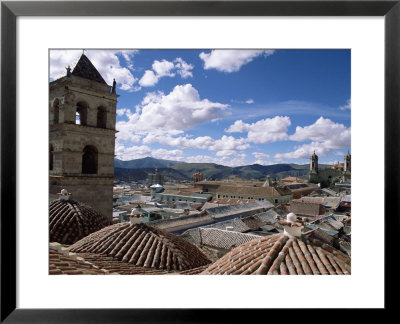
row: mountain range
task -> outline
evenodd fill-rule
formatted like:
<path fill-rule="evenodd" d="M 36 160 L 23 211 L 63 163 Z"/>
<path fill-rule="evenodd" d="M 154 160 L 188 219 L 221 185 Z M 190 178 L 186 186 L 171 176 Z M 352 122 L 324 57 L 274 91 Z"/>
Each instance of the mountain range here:
<path fill-rule="evenodd" d="M 264 180 L 268 174 L 272 178 L 279 179 L 290 176 L 295 176 L 300 178 L 307 179 L 309 171 L 309 164 L 300 165 L 296 164 L 286 164 L 262 165 L 256 164 L 236 167 L 232 167 L 211 163 L 188 163 L 176 161 L 157 159 L 150 157 L 146 158 L 124 161 L 115 158 L 115 178 L 128 180 L 127 179 L 139 181 L 147 179 L 147 175 L 156 171 L 170 180 L 191 180 L 194 173 L 199 172 L 203 173 L 205 179 L 222 179 L 234 176 L 244 179 L 250 180 L 251 179 Z M 319 164 L 320 170 L 330 165 L 323 164 Z"/>

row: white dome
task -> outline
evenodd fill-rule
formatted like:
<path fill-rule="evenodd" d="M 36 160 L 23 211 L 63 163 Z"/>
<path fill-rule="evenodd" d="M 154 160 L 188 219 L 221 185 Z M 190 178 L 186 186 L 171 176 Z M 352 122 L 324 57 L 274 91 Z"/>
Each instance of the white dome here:
<path fill-rule="evenodd" d="M 295 222 L 297 221 L 297 217 L 294 213 L 291 213 L 287 214 L 287 221 L 290 222 Z"/>

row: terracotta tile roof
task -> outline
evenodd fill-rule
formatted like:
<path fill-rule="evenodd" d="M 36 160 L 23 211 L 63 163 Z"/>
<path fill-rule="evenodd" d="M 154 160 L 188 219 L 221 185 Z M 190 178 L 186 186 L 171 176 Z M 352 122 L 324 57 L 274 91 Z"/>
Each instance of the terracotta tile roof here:
<path fill-rule="evenodd" d="M 312 217 L 320 217 L 325 214 L 325 210 L 323 206 L 319 203 L 315 202 L 307 202 L 296 200 L 292 200 L 290 203 L 290 211 L 296 214 L 296 215 L 300 215 Z"/>
<path fill-rule="evenodd" d="M 83 54 L 82 54 L 79 60 L 73 70 L 71 74 L 75 76 L 79 76 L 80 77 L 98 82 L 103 84 L 107 84 L 106 83 L 99 72 L 97 70 L 88 58 Z"/>
<path fill-rule="evenodd" d="M 321 229 L 320 228 L 316 228 L 316 229 L 310 231 L 306 233 L 304 233 L 307 237 L 313 239 L 317 239 L 321 241 L 330 245 L 333 245 L 335 240 L 335 238 L 327 233 Z"/>
<path fill-rule="evenodd" d="M 204 265 L 206 266 L 203 266 L 196 268 L 188 270 L 183 271 L 176 274 L 185 275 L 195 275 L 199 274 L 203 271 L 208 267 L 208 265 Z"/>
<path fill-rule="evenodd" d="M 69 245 L 74 243 L 86 236 L 111 224 L 108 218 L 99 213 L 90 207 L 73 200 L 64 200 L 58 199 L 51 202 L 49 206 L 49 237 L 50 242 L 57 242 Z"/>
<path fill-rule="evenodd" d="M 289 176 L 280 180 L 285 183 L 285 182 L 290 183 L 296 182 L 297 183 L 306 183 L 306 181 L 300 178 L 296 177 Z"/>
<path fill-rule="evenodd" d="M 250 234 L 246 234 L 237 232 L 223 230 L 212 228 L 200 228 L 201 244 L 214 247 L 226 249 L 231 249 L 240 245 L 246 242 L 259 238 L 259 236 Z"/>
<path fill-rule="evenodd" d="M 54 243 L 50 243 L 49 250 L 49 275 L 59 275 L 63 274 L 67 275 L 90 274 L 103 275 L 110 273 L 106 270 L 93 264 L 74 254 L 62 249 L 61 245 Z"/>
<path fill-rule="evenodd" d="M 342 252 L 332 247 L 317 240 L 310 240 L 306 238 L 290 238 L 283 234 L 275 234 L 268 236 L 262 237 L 243 244 L 228 253 L 205 270 L 201 274 L 279 274 L 283 275 L 292 274 L 320 275 L 321 274 L 351 274 L 350 258 Z"/>
<path fill-rule="evenodd" d="M 146 224 L 119 223 L 107 227 L 97 232 L 91 234 L 76 243 L 70 247 L 70 251 L 78 253 L 90 253 L 108 256 L 112 257 L 117 260 L 125 262 L 140 267 L 181 271 L 198 267 L 210 263 L 210 261 L 198 247 L 177 236 Z"/>
<path fill-rule="evenodd" d="M 116 259 L 110 256 L 100 254 L 88 253 L 78 253 L 77 255 L 82 258 L 89 262 L 114 274 L 125 275 L 141 274 L 150 275 L 162 275 L 166 274 L 175 273 L 167 270 L 159 269 L 148 268 L 136 266 Z"/>

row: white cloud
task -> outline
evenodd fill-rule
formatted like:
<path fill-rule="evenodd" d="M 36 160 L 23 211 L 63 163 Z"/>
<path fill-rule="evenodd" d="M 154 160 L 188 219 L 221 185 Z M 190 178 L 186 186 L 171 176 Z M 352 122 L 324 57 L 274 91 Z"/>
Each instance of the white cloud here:
<path fill-rule="evenodd" d="M 190 163 L 213 163 L 227 166 L 234 167 L 245 165 L 247 164 L 246 159 L 246 154 L 242 153 L 238 153 L 234 154 L 225 156 L 219 155 L 221 156 L 214 157 L 206 155 L 202 155 L 190 156 L 185 158 L 184 161 Z"/>
<path fill-rule="evenodd" d="M 309 158 L 311 154 L 315 151 L 318 156 L 325 156 L 333 152 L 335 154 L 337 153 L 337 149 L 349 147 L 351 146 L 351 129 L 342 124 L 336 123 L 327 118 L 320 117 L 314 124 L 303 127 L 298 126 L 295 133 L 289 137 L 290 140 L 303 142 L 311 139 L 311 143 L 304 144 L 296 148 L 294 151 L 286 153 L 279 153 L 275 155 L 275 158 L 280 159 L 286 158 L 286 159 Z"/>
<path fill-rule="evenodd" d="M 147 136 L 143 138 L 143 143 L 148 144 L 156 142 L 165 145 L 173 147 L 186 148 L 202 149 L 216 151 L 221 152 L 216 155 L 221 156 L 233 155 L 233 153 L 227 154 L 228 151 L 235 152 L 239 150 L 244 150 L 249 148 L 250 146 L 245 139 L 241 138 L 237 139 L 231 136 L 227 136 L 225 135 L 220 138 L 216 140 L 208 136 L 202 136 L 194 138 L 190 138 L 183 136 L 175 137 L 171 136 L 168 132 L 156 132 L 150 132 Z M 225 153 L 220 153 L 223 151 Z"/>
<path fill-rule="evenodd" d="M 247 142 L 246 144 L 246 139 L 241 138 L 237 139 L 232 136 L 228 136 L 224 135 L 219 140 L 215 140 L 213 145 L 210 146 L 210 150 L 220 151 L 235 150 L 233 151 L 240 150 L 244 150 L 250 147 L 250 146 Z"/>
<path fill-rule="evenodd" d="M 339 109 L 343 111 L 348 110 L 352 109 L 351 108 L 351 99 L 348 99 L 345 105 L 339 107 Z"/>
<path fill-rule="evenodd" d="M 142 138 L 140 134 L 134 134 L 136 133 L 130 131 L 129 125 L 127 121 L 122 121 L 117 123 L 118 125 L 118 132 L 116 135 L 117 142 L 125 141 L 133 143 L 139 143 L 141 139 Z"/>
<path fill-rule="evenodd" d="M 206 155 L 197 155 L 195 156 L 190 156 L 185 158 L 185 162 L 192 163 L 210 163 L 221 164 L 221 159 L 219 158 L 214 157 Z"/>
<path fill-rule="evenodd" d="M 155 60 L 152 65 L 152 70 L 146 70 L 139 82 L 140 86 L 147 87 L 153 86 L 159 82 L 162 77 L 174 77 L 176 72 L 183 78 L 192 77 L 193 75 L 191 71 L 194 67 L 193 65 L 187 63 L 181 58 L 176 58 L 173 63 L 164 59 L 161 61 Z"/>
<path fill-rule="evenodd" d="M 225 130 L 226 132 L 231 133 L 237 132 L 241 133 L 249 130 L 249 124 L 245 123 L 241 120 L 236 120 L 229 128 Z"/>
<path fill-rule="evenodd" d="M 222 72 L 226 72 L 230 73 L 239 71 L 242 66 L 249 63 L 257 57 L 261 55 L 268 56 L 273 54 L 275 50 L 213 50 L 209 53 L 202 52 L 199 56 L 204 62 L 204 69 L 215 69 Z"/>
<path fill-rule="evenodd" d="M 255 152 L 252 153 L 252 154 L 256 159 L 254 162 L 254 164 L 266 165 L 270 165 L 274 163 L 270 161 L 270 155 L 265 153 Z"/>
<path fill-rule="evenodd" d="M 261 159 L 266 159 L 270 158 L 270 155 L 265 153 L 255 152 L 251 153 L 254 154 L 252 155 L 256 157 L 254 158 Z"/>
<path fill-rule="evenodd" d="M 193 77 L 193 75 L 191 71 L 194 67 L 194 65 L 190 64 L 189 64 L 186 62 L 181 58 L 176 58 L 174 62 L 175 62 L 175 66 L 177 70 L 177 72 L 182 78 Z"/>
<path fill-rule="evenodd" d="M 128 119 L 127 121 L 118 121 L 116 127 L 119 132 L 116 138 L 121 141 L 132 141 L 137 142 L 139 138 L 143 137 L 143 143 L 161 142 L 165 142 L 171 146 L 184 147 L 194 147 L 212 145 L 216 145 L 219 143 L 206 136 L 195 139 L 191 139 L 186 137 L 172 137 L 183 133 L 183 131 L 191 129 L 196 125 L 217 119 L 228 115 L 227 105 L 216 102 L 212 102 L 207 99 L 201 99 L 197 90 L 190 84 L 176 86 L 170 93 L 166 95 L 162 92 L 156 92 L 148 93 L 143 99 L 140 105 L 136 106 L 136 112 L 133 113 L 128 110 L 121 111 L 117 114 L 125 114 Z"/>
<path fill-rule="evenodd" d="M 274 157 L 279 160 L 292 159 L 308 159 L 313 153 L 315 151 L 317 155 L 321 156 L 325 156 L 331 152 L 331 149 L 324 145 L 324 143 L 316 142 L 312 142 L 312 143 L 301 145 L 302 146 L 296 148 L 295 151 L 290 152 L 286 153 L 277 153 Z"/>
<path fill-rule="evenodd" d="M 158 83 L 159 78 L 155 74 L 154 72 L 150 70 L 146 70 L 144 74 L 140 80 L 139 79 L 139 84 L 144 87 L 148 87 L 153 86 Z"/>
<path fill-rule="evenodd" d="M 216 102 L 212 102 L 207 99 L 201 99 L 197 90 L 190 84 L 175 86 L 170 93 L 166 95 L 161 92 L 157 93 L 150 93 L 144 98 L 140 107 L 140 111 L 131 126 L 139 130 L 146 130 L 150 131 L 155 129 L 166 130 L 187 130 L 198 124 L 222 117 L 227 115 L 227 111 L 228 105 Z"/>
<path fill-rule="evenodd" d="M 351 138 L 351 130 L 342 124 L 336 123 L 326 118 L 320 117 L 314 124 L 307 126 L 303 127 L 297 126 L 295 134 L 291 135 L 289 139 L 296 141 L 304 141 L 309 140 L 319 142 L 323 142 L 327 143 L 330 148 L 334 148 L 349 147 Z"/>
<path fill-rule="evenodd" d="M 238 120 L 227 129 L 225 131 L 229 133 L 240 132 L 238 133 L 246 132 L 248 133 L 247 140 L 248 142 L 257 143 L 269 143 L 288 139 L 287 130 L 291 123 L 290 118 L 286 116 L 276 116 L 273 118 L 269 118 L 263 119 L 251 124 L 245 123 L 241 120 Z"/>
<path fill-rule="evenodd" d="M 139 50 L 123 50 L 121 51 L 120 51 L 127 64 L 128 69 L 132 70 L 133 72 L 134 68 L 133 64 L 132 59 L 135 54 L 139 53 Z"/>
<path fill-rule="evenodd" d="M 183 151 L 179 150 L 153 149 L 148 146 L 144 145 L 138 146 L 133 146 L 127 147 L 121 144 L 117 144 L 115 149 L 115 153 L 117 158 L 123 160 L 129 160 L 142 158 L 147 157 L 152 157 L 162 159 L 179 161 L 183 161 Z"/>
<path fill-rule="evenodd" d="M 250 98 L 246 100 L 238 100 L 232 99 L 231 102 L 243 104 L 245 103 L 248 104 L 253 104 L 254 102 L 254 100 Z"/>
<path fill-rule="evenodd" d="M 125 108 L 119 108 L 121 109 L 117 109 L 116 114 L 117 112 L 117 115 L 121 117 L 128 113 L 129 111 L 129 109 Z"/>
<path fill-rule="evenodd" d="M 102 50 L 89 50 L 84 52 L 102 76 L 105 81 L 110 85 L 112 84 L 114 77 L 120 90 L 133 91 L 134 89 L 134 85 L 137 80 L 129 69 L 120 65 L 120 61 L 117 54 L 121 54 L 125 58 L 131 58 L 135 51 Z M 50 50 L 50 78 L 54 80 L 66 75 L 66 67 L 70 65 L 72 69 L 78 61 L 82 53 L 82 50 Z"/>
<path fill-rule="evenodd" d="M 246 165 L 248 164 L 246 160 L 246 154 L 242 153 L 240 153 L 235 155 L 231 158 L 227 157 L 223 158 L 223 159 L 220 164 L 226 165 L 227 166 L 234 167 Z"/>
<path fill-rule="evenodd" d="M 172 77 L 176 75 L 170 71 L 175 67 L 173 63 L 164 59 L 161 61 L 155 60 L 153 63 L 152 67 L 158 77 L 162 77 L 167 76 Z"/>

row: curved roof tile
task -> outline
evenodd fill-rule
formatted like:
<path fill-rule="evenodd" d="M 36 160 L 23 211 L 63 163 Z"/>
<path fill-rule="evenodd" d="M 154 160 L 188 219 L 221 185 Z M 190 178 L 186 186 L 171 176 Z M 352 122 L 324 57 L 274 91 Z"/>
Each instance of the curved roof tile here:
<path fill-rule="evenodd" d="M 57 242 L 63 244 L 69 245 L 74 243 L 86 236 L 111 224 L 107 217 L 99 213 L 92 208 L 71 199 L 65 200 L 58 199 L 51 202 L 49 206 L 49 226 L 50 242 Z"/>
<path fill-rule="evenodd" d="M 109 226 L 82 239 L 70 247 L 70 251 L 78 253 L 94 253 L 113 257 L 118 260 L 132 264 L 140 267 L 181 271 L 199 267 L 210 263 L 210 261 L 202 251 L 192 244 L 177 236 L 146 224 L 141 223 L 137 224 L 123 223 L 113 225 Z"/>
<path fill-rule="evenodd" d="M 109 274 L 108 270 L 102 269 L 83 259 L 77 256 L 66 251 L 62 251 L 61 246 L 57 246 L 56 243 L 50 243 L 49 252 L 49 275 L 60 275 L 62 274 L 67 275 L 90 274 Z"/>
<path fill-rule="evenodd" d="M 351 274 L 350 258 L 343 253 L 337 250 L 332 247 L 317 240 L 310 240 L 306 238 L 290 238 L 283 234 L 277 234 L 268 236 L 242 244 L 211 265 L 200 274 L 269 274 L 292 275 Z"/>

